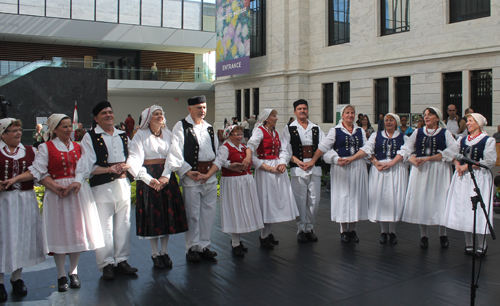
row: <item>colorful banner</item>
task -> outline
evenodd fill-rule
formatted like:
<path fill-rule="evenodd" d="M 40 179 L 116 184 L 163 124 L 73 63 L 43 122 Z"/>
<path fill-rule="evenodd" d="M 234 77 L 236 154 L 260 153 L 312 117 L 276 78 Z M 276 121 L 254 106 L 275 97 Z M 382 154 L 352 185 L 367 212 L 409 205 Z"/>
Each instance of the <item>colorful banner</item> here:
<path fill-rule="evenodd" d="M 216 55 L 217 59 L 216 64 L 216 75 L 217 77 L 250 72 L 250 28 L 251 24 L 250 13 L 250 0 L 217 0 L 217 23 L 216 27 L 217 39 Z"/>

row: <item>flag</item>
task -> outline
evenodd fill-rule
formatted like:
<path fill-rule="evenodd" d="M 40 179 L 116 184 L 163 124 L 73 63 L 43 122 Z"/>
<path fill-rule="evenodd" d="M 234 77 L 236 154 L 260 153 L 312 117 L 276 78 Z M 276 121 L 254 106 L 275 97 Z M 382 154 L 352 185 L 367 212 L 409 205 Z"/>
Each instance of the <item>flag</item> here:
<path fill-rule="evenodd" d="M 73 130 L 79 129 L 78 128 L 78 120 L 77 105 L 77 101 L 75 101 L 75 105 L 73 119 Z"/>

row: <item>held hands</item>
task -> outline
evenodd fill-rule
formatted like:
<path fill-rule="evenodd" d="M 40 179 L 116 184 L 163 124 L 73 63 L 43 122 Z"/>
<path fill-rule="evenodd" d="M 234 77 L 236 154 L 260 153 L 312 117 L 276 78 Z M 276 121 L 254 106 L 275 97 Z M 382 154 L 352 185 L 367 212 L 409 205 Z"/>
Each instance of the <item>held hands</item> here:
<path fill-rule="evenodd" d="M 342 167 L 350 163 L 351 161 L 347 158 L 339 158 L 337 162 L 337 166 L 338 165 Z"/>
<path fill-rule="evenodd" d="M 248 166 L 245 162 L 246 158 L 245 159 L 242 163 L 231 163 L 229 166 L 229 170 L 240 173 L 246 170 Z"/>
<path fill-rule="evenodd" d="M 429 161 L 429 157 L 416 158 L 418 157 L 414 156 L 411 156 L 409 160 L 413 165 L 417 167 L 422 165 Z"/>
<path fill-rule="evenodd" d="M 72 189 L 74 191 L 75 196 L 79 191 L 81 187 L 81 184 L 77 182 L 72 182 L 67 188 L 63 190 L 62 197 L 66 197 Z"/>
<path fill-rule="evenodd" d="M 314 167 L 315 163 L 314 161 L 314 163 L 311 161 L 304 163 L 304 166 L 305 164 L 304 168 L 300 167 L 305 171 L 306 171 Z"/>
<path fill-rule="evenodd" d="M 245 165 L 245 168 L 251 165 L 252 162 L 251 155 L 247 155 L 249 156 L 246 156 L 244 160 L 242 162 L 243 165 Z"/>
<path fill-rule="evenodd" d="M 149 184 L 149 188 L 150 187 L 156 190 L 157 192 L 159 189 L 160 184 L 159 181 L 153 178 L 153 180 L 152 178 Z"/>
<path fill-rule="evenodd" d="M 275 173 L 284 173 L 286 170 L 286 166 L 285 164 L 282 164 L 278 165 L 275 169 L 278 171 Z"/>
<path fill-rule="evenodd" d="M 468 165 L 466 164 L 464 165 L 462 165 L 456 166 L 456 171 L 458 172 L 458 176 L 462 176 L 463 175 L 468 171 Z"/>
<path fill-rule="evenodd" d="M 158 179 L 159 183 L 159 189 L 157 191 L 161 190 L 162 189 L 167 185 L 168 185 L 169 181 L 169 178 L 162 176 Z"/>

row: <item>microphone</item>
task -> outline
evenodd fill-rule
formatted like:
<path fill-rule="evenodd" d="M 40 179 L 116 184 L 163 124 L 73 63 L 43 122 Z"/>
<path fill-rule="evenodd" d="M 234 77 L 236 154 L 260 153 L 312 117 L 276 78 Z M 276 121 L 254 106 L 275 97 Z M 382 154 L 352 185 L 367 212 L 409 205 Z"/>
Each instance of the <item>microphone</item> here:
<path fill-rule="evenodd" d="M 469 165 L 473 165 L 484 168 L 489 170 L 489 168 L 487 166 L 483 165 L 478 162 L 471 159 L 462 155 L 463 154 L 459 154 L 456 156 L 456 160 L 460 162 L 463 162 Z"/>

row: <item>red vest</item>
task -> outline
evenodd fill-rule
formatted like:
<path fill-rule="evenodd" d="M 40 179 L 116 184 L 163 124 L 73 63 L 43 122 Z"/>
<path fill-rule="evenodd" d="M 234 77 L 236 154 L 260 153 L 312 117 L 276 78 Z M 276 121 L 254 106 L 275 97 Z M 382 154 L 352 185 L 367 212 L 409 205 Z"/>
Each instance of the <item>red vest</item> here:
<path fill-rule="evenodd" d="M 25 146 L 26 152 L 25 156 L 21 159 L 15 160 L 0 153 L 0 173 L 4 174 L 3 179 L 4 180 L 8 179 L 13 177 L 13 172 L 17 175 L 21 174 L 27 170 L 29 166 L 31 166 L 35 158 L 35 154 L 31 146 Z M 9 191 L 16 189 L 25 190 L 32 190 L 34 185 L 33 180 L 20 183 L 20 188 L 14 188 L 17 184 L 6 190 Z"/>
<path fill-rule="evenodd" d="M 271 136 L 269 132 L 265 128 L 261 126 L 260 129 L 262 130 L 264 137 L 257 149 L 257 154 L 259 159 L 271 160 L 275 159 L 279 159 L 279 152 L 281 145 L 278 132 L 275 131 L 276 137 Z"/>
<path fill-rule="evenodd" d="M 81 156 L 81 149 L 78 143 L 73 142 L 74 148 L 71 152 L 62 152 L 57 149 L 52 141 L 46 142 L 47 146 L 49 159 L 48 168 L 48 172 L 50 176 L 54 179 L 73 178 L 75 177 L 75 171 L 77 163 Z"/>
<path fill-rule="evenodd" d="M 229 152 L 228 160 L 232 163 L 240 163 L 245 159 L 246 155 L 246 148 L 247 147 L 242 144 L 243 152 L 240 151 L 236 148 L 232 146 L 228 143 L 223 144 L 228 148 Z M 241 176 L 249 174 L 251 174 L 250 170 L 250 166 L 249 165 L 247 171 L 242 172 L 238 172 L 232 171 L 224 167 L 222 169 L 222 176 Z"/>

